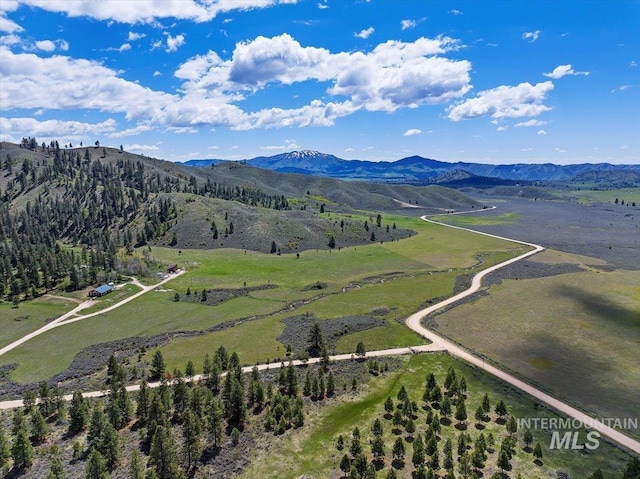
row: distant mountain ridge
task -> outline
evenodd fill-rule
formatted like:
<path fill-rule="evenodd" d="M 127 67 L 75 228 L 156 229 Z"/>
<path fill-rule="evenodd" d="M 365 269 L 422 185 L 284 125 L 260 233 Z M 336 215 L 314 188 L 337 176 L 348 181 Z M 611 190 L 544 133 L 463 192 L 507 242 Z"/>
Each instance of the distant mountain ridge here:
<path fill-rule="evenodd" d="M 540 164 L 505 164 L 497 165 L 463 162 L 452 163 L 416 156 L 403 158 L 393 162 L 377 162 L 362 160 L 344 160 L 334 155 L 308 150 L 301 150 L 270 156 L 264 156 L 243 160 L 242 163 L 260 168 L 281 172 L 326 176 L 334 178 L 380 182 L 433 183 L 435 178 L 460 170 L 476 176 L 516 181 L 552 181 L 567 180 L 590 172 L 615 171 L 623 171 L 640 173 L 640 164 L 614 165 L 608 163 L 560 165 L 550 163 Z M 205 167 L 227 161 L 218 159 L 188 160 L 184 165 L 196 167 Z"/>

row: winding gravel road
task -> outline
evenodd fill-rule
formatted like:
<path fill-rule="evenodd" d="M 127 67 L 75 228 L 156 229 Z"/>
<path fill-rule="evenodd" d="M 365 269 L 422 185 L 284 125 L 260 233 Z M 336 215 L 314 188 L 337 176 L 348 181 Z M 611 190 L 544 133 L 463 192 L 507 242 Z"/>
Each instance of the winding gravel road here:
<path fill-rule="evenodd" d="M 431 344 L 412 347 L 366 352 L 366 357 L 375 357 L 439 351 L 445 351 L 452 355 L 478 367 L 488 373 L 521 390 L 558 411 L 589 426 L 596 431 L 634 452 L 640 454 L 640 443 L 619 431 L 614 429 L 571 406 L 530 385 L 514 376 L 490 364 L 486 364 L 484 358 L 477 356 L 426 328 L 422 324 L 422 319 L 433 312 L 452 304 L 480 290 L 482 279 L 489 273 L 538 253 L 544 250 L 542 246 L 434 221 L 422 216 L 422 220 L 435 224 L 512 242 L 531 247 L 531 251 L 488 268 L 476 274 L 467 290 L 411 315 L 406 320 L 407 326 L 423 337 L 431 341 Z M 134 281 L 143 290 L 114 305 L 99 312 L 68 319 L 92 302 L 86 302 L 38 330 L 31 333 L 0 350 L 1 355 L 28 340 L 53 328 L 91 317 L 114 309 L 128 302 L 183 273 L 184 269 L 156 285 L 144 286 Z M 12 409 L 23 406 L 23 400 L 0 401 L 0 409 Z M 354 359 L 354 354 L 344 354 L 330 357 L 332 361 L 350 360 Z M 106 391 L 83 392 L 84 397 L 99 397 L 107 395 Z M 292 361 L 296 365 L 312 364 L 321 361 L 318 357 L 305 361 Z M 259 370 L 279 368 L 280 363 L 258 365 Z M 139 385 L 129 385 L 127 391 L 139 391 Z M 242 370 L 249 373 L 253 366 L 247 366 Z M 151 383 L 149 387 L 158 387 L 160 383 Z M 73 395 L 66 395 L 65 400 L 70 401 Z M 484 210 L 473 210 L 465 213 L 476 213 Z M 193 380 L 199 380 L 203 376 L 197 375 Z"/>
<path fill-rule="evenodd" d="M 591 428 L 597 431 L 636 453 L 640 454 L 640 442 L 633 439 L 619 431 L 610 427 L 603 423 L 595 421 L 592 417 L 577 409 L 532 386 L 512 375 L 490 364 L 486 364 L 484 358 L 475 355 L 452 342 L 436 334 L 422 325 L 422 319 L 436 311 L 460 300 L 480 290 L 482 278 L 491 272 L 538 253 L 544 250 L 542 246 L 460 227 L 434 221 L 422 215 L 421 219 L 431 223 L 517 243 L 535 248 L 524 254 L 488 268 L 476 274 L 473 279 L 470 287 L 466 290 L 437 304 L 422 310 L 408 317 L 406 321 L 407 326 L 420 335 L 428 339 L 452 355 L 478 367 L 507 383 L 519 389 L 550 406 L 554 409 L 585 424 L 589 424 Z"/>

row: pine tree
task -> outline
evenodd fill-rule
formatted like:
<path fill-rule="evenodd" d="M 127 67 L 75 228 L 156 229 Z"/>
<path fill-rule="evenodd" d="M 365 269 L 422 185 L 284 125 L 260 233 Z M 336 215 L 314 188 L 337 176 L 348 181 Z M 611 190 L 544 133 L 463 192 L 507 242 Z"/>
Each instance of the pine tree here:
<path fill-rule="evenodd" d="M 213 447 L 216 448 L 218 447 L 221 441 L 223 429 L 223 412 L 222 407 L 218 399 L 212 400 L 209 408 L 208 417 L 208 427 L 210 436 L 213 443 Z"/>
<path fill-rule="evenodd" d="M 511 468 L 509 457 L 507 453 L 504 450 L 500 452 L 497 463 L 498 466 L 501 470 L 501 472 L 505 472 L 503 471 L 508 470 Z"/>
<path fill-rule="evenodd" d="M 184 416 L 183 431 L 183 448 L 187 463 L 186 471 L 190 471 L 193 463 L 198 460 L 201 452 L 201 445 L 200 441 L 201 433 L 201 426 L 200 419 L 189 409 Z"/>
<path fill-rule="evenodd" d="M 310 331 L 308 340 L 310 344 L 309 348 L 309 352 L 311 356 L 317 356 L 322 350 L 325 344 L 325 342 L 322 331 L 319 324 L 315 321 L 312 326 Z"/>
<path fill-rule="evenodd" d="M 393 448 L 392 452 L 393 460 L 399 462 L 403 462 L 405 455 L 405 447 L 403 439 L 401 437 L 397 437 L 395 442 Z"/>
<path fill-rule="evenodd" d="M 351 455 L 354 459 L 361 454 L 363 450 L 360 437 L 360 432 L 358 427 L 356 426 L 352 432 L 352 439 L 349 450 Z"/>
<path fill-rule="evenodd" d="M 407 400 L 409 398 L 408 393 L 404 385 L 401 385 L 401 387 L 398 392 L 397 395 L 397 400 L 403 402 Z"/>
<path fill-rule="evenodd" d="M 412 418 L 411 417 L 406 421 L 405 428 L 406 432 L 411 436 L 412 436 L 416 429 L 415 424 Z"/>
<path fill-rule="evenodd" d="M 153 357 L 151 367 L 151 374 L 153 378 L 160 378 L 165 374 L 166 370 L 166 364 L 163 357 L 161 350 L 156 350 Z"/>
<path fill-rule="evenodd" d="M 472 463 L 467 450 L 459 458 L 459 462 L 458 471 L 461 475 L 463 479 L 467 479 L 471 476 L 472 470 Z"/>
<path fill-rule="evenodd" d="M 38 409 L 34 409 L 31 417 L 32 427 L 32 434 L 34 439 L 36 443 L 40 443 L 44 441 L 48 431 L 48 426 L 44 418 Z"/>
<path fill-rule="evenodd" d="M 14 467 L 17 469 L 25 469 L 30 467 L 33 461 L 34 455 L 34 451 L 25 428 L 21 429 L 14 439 L 11 450 Z"/>
<path fill-rule="evenodd" d="M 384 439 L 380 436 L 376 435 L 371 442 L 371 448 L 374 461 L 380 462 L 384 462 L 385 451 L 384 446 Z"/>
<path fill-rule="evenodd" d="M 3 426 L 0 422 L 0 470 L 6 465 L 11 457 L 11 451 L 9 447 L 9 443 Z"/>
<path fill-rule="evenodd" d="M 455 465 L 453 457 L 453 451 L 452 442 L 450 438 L 448 438 L 445 443 L 443 451 L 445 455 L 443 466 L 448 472 L 453 472 L 454 466 Z"/>
<path fill-rule="evenodd" d="M 351 461 L 348 455 L 344 454 L 341 460 L 340 465 L 340 469 L 344 472 L 345 476 L 350 471 L 351 467 Z"/>
<path fill-rule="evenodd" d="M 113 469 L 118 464 L 120 457 L 120 441 L 117 432 L 111 423 L 107 422 L 99 443 L 97 447 L 100 452 L 104 457 L 109 468 Z"/>
<path fill-rule="evenodd" d="M 537 460 L 541 460 L 541 459 L 543 455 L 541 446 L 539 442 L 538 441 L 535 445 L 533 452 L 534 458 L 535 456 Z"/>
<path fill-rule="evenodd" d="M 89 456 L 85 470 L 85 475 L 86 479 L 109 479 L 109 476 L 106 462 L 104 458 L 100 452 L 93 448 Z"/>
<path fill-rule="evenodd" d="M 56 454 L 53 458 L 52 462 L 50 466 L 50 469 L 45 479 L 65 479 L 66 476 L 62 462 L 58 454 Z"/>
<path fill-rule="evenodd" d="M 335 394 L 335 382 L 333 374 L 332 370 L 331 372 L 330 370 L 327 379 L 327 383 L 326 394 L 329 398 Z"/>
<path fill-rule="evenodd" d="M 490 403 L 489 398 L 487 393 L 485 393 L 485 394 L 482 401 L 482 407 L 485 413 L 489 413 L 490 409 Z"/>
<path fill-rule="evenodd" d="M 129 475 L 130 479 L 144 479 L 144 469 L 141 463 L 139 451 L 136 449 L 134 449 L 132 454 L 130 463 L 129 468 Z"/>
<path fill-rule="evenodd" d="M 441 415 L 445 418 L 449 418 L 450 415 L 451 417 L 452 412 L 450 400 L 448 396 L 445 396 L 442 401 L 440 411 Z"/>
<path fill-rule="evenodd" d="M 475 413 L 475 418 L 478 423 L 483 422 L 485 419 L 485 414 L 484 410 L 482 406 L 478 406 Z"/>
<path fill-rule="evenodd" d="M 393 412 L 394 408 L 394 406 L 392 398 L 389 396 L 388 396 L 384 404 L 384 408 L 386 413 L 390 414 Z"/>
<path fill-rule="evenodd" d="M 467 419 L 467 415 L 465 403 L 464 401 L 460 401 L 456 408 L 455 419 L 461 423 L 465 423 Z"/>
<path fill-rule="evenodd" d="M 69 433 L 74 436 L 85 428 L 89 419 L 89 404 L 84 398 L 81 392 L 76 391 L 73 395 L 69 412 Z"/>
<path fill-rule="evenodd" d="M 108 422 L 100 403 L 97 403 L 93 409 L 89 426 L 87 438 L 90 447 L 97 447 L 102 436 L 105 428 Z"/>
<path fill-rule="evenodd" d="M 174 438 L 171 429 L 160 425 L 156 430 L 152 440 L 149 459 L 149 465 L 154 468 L 159 479 L 174 479 L 178 474 L 178 468 L 177 457 Z"/>
<path fill-rule="evenodd" d="M 421 465 L 423 465 L 426 457 L 424 443 L 421 434 L 418 434 L 413 444 L 413 448 L 412 461 L 413 465 L 417 468 Z"/>
<path fill-rule="evenodd" d="M 494 411 L 501 418 L 507 415 L 508 413 L 506 405 L 503 401 L 504 400 L 500 400 L 497 404 Z"/>
<path fill-rule="evenodd" d="M 378 436 L 382 436 L 383 434 L 383 427 L 381 422 L 379 418 L 376 418 L 372 427 L 372 434 L 377 437 Z"/>

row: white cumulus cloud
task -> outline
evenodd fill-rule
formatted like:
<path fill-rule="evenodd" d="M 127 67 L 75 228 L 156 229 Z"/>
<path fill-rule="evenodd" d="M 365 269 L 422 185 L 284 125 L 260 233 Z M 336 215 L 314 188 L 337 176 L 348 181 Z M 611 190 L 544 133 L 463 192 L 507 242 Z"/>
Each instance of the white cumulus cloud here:
<path fill-rule="evenodd" d="M 422 131 L 419 129 L 410 129 L 404 132 L 403 136 L 411 136 L 418 135 L 422 134 Z"/>
<path fill-rule="evenodd" d="M 541 126 L 547 124 L 547 123 L 548 122 L 540 120 L 532 119 L 531 120 L 520 122 L 514 125 L 516 127 L 524 127 Z"/>
<path fill-rule="evenodd" d="M 532 32 L 527 32 L 523 33 L 522 38 L 526 40 L 528 39 L 530 42 L 534 42 L 538 39 L 541 32 L 540 30 L 536 30 Z"/>
<path fill-rule="evenodd" d="M 43 141 L 47 142 L 53 139 L 60 139 L 77 141 L 88 136 L 100 135 L 115 131 L 116 127 L 116 123 L 114 119 L 109 119 L 103 122 L 94 124 L 75 121 L 49 120 L 39 121 L 33 118 L 10 118 L 0 117 L 0 132 L 11 132 L 12 135 L 18 137 L 34 136 Z"/>
<path fill-rule="evenodd" d="M 143 117 L 161 118 L 164 106 L 175 102 L 176 97 L 162 92 L 157 92 L 121 78 L 117 72 L 94 61 L 58 56 L 43 58 L 31 53 L 15 54 L 6 47 L 0 46 L 2 85 L 0 92 L 0 102 L 4 109 L 21 108 L 38 108 L 66 110 L 85 108 L 103 111 L 125 113 L 128 120 Z"/>
<path fill-rule="evenodd" d="M 67 51 L 69 47 L 68 43 L 64 40 L 58 40 L 54 41 L 50 40 L 43 40 L 41 41 L 37 41 L 33 44 L 37 50 L 48 52 L 52 52 L 58 49 L 62 51 Z"/>
<path fill-rule="evenodd" d="M 0 32 L 17 33 L 23 31 L 23 28 L 19 25 L 0 13 Z"/>
<path fill-rule="evenodd" d="M 580 75 L 587 76 L 591 73 L 590 72 L 584 71 L 574 71 L 571 64 L 561 65 L 555 68 L 552 72 L 548 73 L 543 73 L 544 76 L 555 79 L 559 79 L 565 76 L 572 75 L 576 76 Z"/>
<path fill-rule="evenodd" d="M 160 147 L 156 144 L 157 145 L 134 144 L 130 144 L 123 147 L 125 151 L 134 152 L 146 153 L 151 152 L 156 152 L 160 151 Z"/>
<path fill-rule="evenodd" d="M 209 21 L 219 14 L 236 10 L 244 11 L 259 8 L 266 8 L 278 4 L 295 3 L 296 0 L 223 0 L 214 1 L 186 0 L 139 0 L 133 1 L 111 0 L 76 0 L 72 1 L 62 0 L 12 0 L 13 9 L 20 5 L 26 5 L 43 9 L 52 12 L 64 13 L 71 17 L 87 17 L 99 20 L 108 20 L 131 24 L 140 23 L 150 23 L 158 19 L 170 18 L 203 22 Z"/>
<path fill-rule="evenodd" d="M 131 42 L 132 41 L 136 41 L 145 37 L 146 35 L 142 33 L 138 33 L 130 31 L 129 30 L 127 41 Z"/>
<path fill-rule="evenodd" d="M 54 42 L 50 40 L 44 40 L 40 41 L 36 41 L 35 44 L 36 48 L 42 51 L 51 52 L 55 50 L 56 46 Z"/>
<path fill-rule="evenodd" d="M 470 88 L 470 62 L 463 60 L 451 60 L 438 55 L 460 48 L 457 41 L 446 36 L 433 39 L 421 38 L 411 43 L 391 41 L 379 45 L 370 52 L 346 52 L 332 53 L 324 48 L 304 47 L 287 33 L 273 38 L 258 37 L 254 40 L 237 44 L 230 60 L 223 60 L 214 52 L 194 57 L 183 64 L 174 75 L 184 80 L 183 88 L 190 97 L 192 92 L 206 92 L 207 97 L 238 101 L 244 100 L 245 95 L 268 87 L 272 84 L 286 85 L 311 80 L 331 83 L 325 93 L 341 99 L 337 102 L 314 100 L 304 107 L 288 110 L 273 108 L 245 115 L 235 127 L 245 129 L 260 126 L 289 126 L 332 125 L 335 119 L 364 108 L 371 111 L 393 111 L 404 107 L 413 108 L 425 103 L 436 104 L 464 95 Z"/>
<path fill-rule="evenodd" d="M 483 116 L 490 116 L 494 119 L 528 117 L 537 116 L 551 108 L 543 104 L 549 92 L 554 89 L 551 80 L 533 85 L 527 82 L 514 86 L 501 86 L 480 92 L 475 98 L 466 100 L 449 108 L 448 117 L 454 121 Z"/>
<path fill-rule="evenodd" d="M 374 27 L 369 27 L 369 28 L 361 30 L 360 32 L 354 33 L 354 36 L 358 38 L 365 39 L 369 38 L 374 31 Z"/>
<path fill-rule="evenodd" d="M 414 20 L 407 19 L 401 21 L 401 29 L 404 30 L 411 28 L 414 28 L 417 24 L 418 23 Z"/>
<path fill-rule="evenodd" d="M 175 94 L 154 90 L 122 77 L 122 73 L 99 62 L 60 55 L 44 58 L 32 53 L 14 53 L 8 47 L 0 45 L 2 85 L 0 100 L 3 110 L 30 109 L 78 111 L 82 109 L 123 114 L 134 125 L 124 130 L 107 132 L 113 137 L 127 136 L 162 126 L 171 132 L 192 132 L 201 126 L 213 127 L 224 126 L 239 130 L 294 126 L 332 126 L 337 119 L 361 110 L 392 112 L 401 108 L 415 108 L 425 104 L 442 104 L 463 96 L 471 89 L 470 78 L 471 62 L 464 60 L 446 58 L 446 53 L 461 49 L 459 41 L 450 37 L 420 38 L 412 42 L 390 41 L 378 45 L 371 51 L 335 52 L 312 46 L 303 46 L 287 33 L 273 38 L 261 37 L 237 44 L 226 60 L 213 51 L 186 60 L 173 75 L 183 82 Z M 288 109 L 268 105 L 257 111 L 243 110 L 243 101 L 262 90 L 309 80 L 326 83 L 325 90 L 305 105 Z M 167 46 L 178 47 L 185 40 L 167 34 Z"/>
<path fill-rule="evenodd" d="M 185 39 L 184 35 L 179 34 L 174 37 L 169 34 L 168 33 L 166 41 L 167 47 L 165 51 L 169 53 L 174 52 L 185 43 Z"/>
<path fill-rule="evenodd" d="M 541 129 L 537 131 L 537 134 L 540 135 L 545 135 L 548 133 L 543 129 Z"/>

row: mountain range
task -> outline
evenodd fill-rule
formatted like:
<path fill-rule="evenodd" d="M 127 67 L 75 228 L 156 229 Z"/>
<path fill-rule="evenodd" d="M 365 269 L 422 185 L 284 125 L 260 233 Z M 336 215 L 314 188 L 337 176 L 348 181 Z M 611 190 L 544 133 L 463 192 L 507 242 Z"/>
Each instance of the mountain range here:
<path fill-rule="evenodd" d="M 330 154 L 307 150 L 289 152 L 267 157 L 263 156 L 240 161 L 245 164 L 278 172 L 325 176 L 335 178 L 376 182 L 419 183 L 421 184 L 439 182 L 438 177 L 447 178 L 450 173 L 460 171 L 476 176 L 515 181 L 565 181 L 590 172 L 625 171 L 640 174 L 640 163 L 627 165 L 614 165 L 609 163 L 560 165 L 550 163 L 540 164 L 509 164 L 499 165 L 463 162 L 452 163 L 416 156 L 408 157 L 391 162 L 377 162 L 361 160 L 345 160 Z M 227 161 L 215 159 L 186 160 L 185 165 L 196 167 L 205 167 Z"/>

